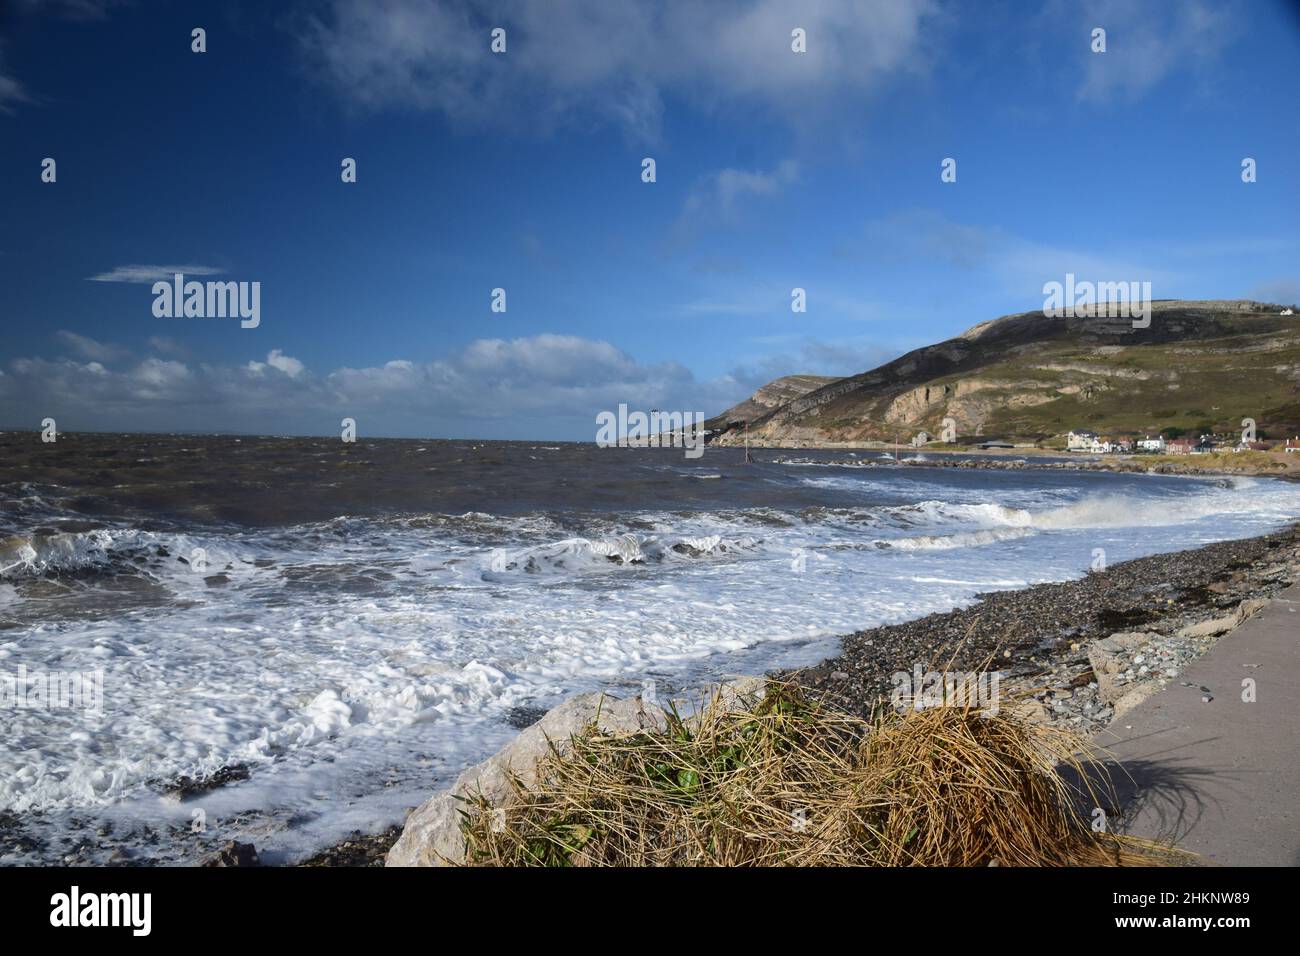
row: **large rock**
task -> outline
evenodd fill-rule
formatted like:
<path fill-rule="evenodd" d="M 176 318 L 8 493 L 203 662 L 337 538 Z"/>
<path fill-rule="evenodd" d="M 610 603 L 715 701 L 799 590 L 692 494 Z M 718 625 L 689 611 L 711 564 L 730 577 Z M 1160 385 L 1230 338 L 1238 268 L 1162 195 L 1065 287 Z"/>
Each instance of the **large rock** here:
<path fill-rule="evenodd" d="M 219 850 L 199 864 L 203 867 L 253 867 L 260 866 L 260 860 L 253 844 L 230 841 Z"/>
<path fill-rule="evenodd" d="M 1244 621 L 1269 605 L 1272 602 L 1266 598 L 1255 598 L 1242 601 L 1236 610 L 1236 619 L 1240 622 Z"/>
<path fill-rule="evenodd" d="M 1050 712 L 1043 702 L 1031 697 L 1013 703 L 1011 709 L 1012 714 L 1028 722 L 1040 724 L 1048 722 L 1051 716 Z"/>
<path fill-rule="evenodd" d="M 1135 632 L 1117 632 L 1107 637 L 1099 639 L 1093 642 L 1092 647 L 1101 649 L 1112 654 L 1119 651 L 1132 649 L 1150 641 L 1158 636 L 1155 632 L 1133 631 Z"/>
<path fill-rule="evenodd" d="M 1125 666 L 1120 656 L 1122 652 L 1127 651 L 1139 646 L 1156 637 L 1154 633 L 1140 632 L 1119 632 L 1092 642 L 1088 648 L 1088 657 L 1098 685 L 1098 695 L 1104 703 L 1115 703 L 1129 688 L 1117 684 L 1116 677 L 1124 671 Z"/>
<path fill-rule="evenodd" d="M 1228 632 L 1236 627 L 1239 622 L 1239 617 L 1235 613 L 1224 617 L 1208 619 L 1184 626 L 1177 633 L 1177 637 L 1188 638 L 1200 638 L 1217 636 Z"/>
<path fill-rule="evenodd" d="M 450 789 L 435 794 L 409 815 L 399 838 L 387 855 L 386 866 L 439 866 L 463 863 L 465 850 L 459 811 L 466 805 L 458 797 L 482 796 L 495 806 L 503 806 L 513 796 L 512 774 L 526 786 L 536 781 L 536 763 L 554 745 L 562 751 L 567 750 L 572 736 L 586 729 L 594 721 L 603 733 L 663 730 L 667 725 L 662 707 L 638 697 L 622 700 L 595 692 L 571 697 L 528 728 L 493 756 L 461 774 Z M 708 697 L 727 709 L 750 706 L 761 698 L 766 681 L 762 678 L 746 677 L 709 688 Z"/>

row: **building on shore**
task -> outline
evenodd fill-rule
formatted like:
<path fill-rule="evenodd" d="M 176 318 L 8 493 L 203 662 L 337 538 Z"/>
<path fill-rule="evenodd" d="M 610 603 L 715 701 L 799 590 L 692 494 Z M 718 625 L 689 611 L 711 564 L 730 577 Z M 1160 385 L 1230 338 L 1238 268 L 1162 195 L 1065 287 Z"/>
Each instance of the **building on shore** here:
<path fill-rule="evenodd" d="M 1160 435 L 1154 436 L 1145 436 L 1137 441 L 1137 450 L 1143 452 L 1155 453 L 1159 454 L 1165 452 L 1167 445 L 1164 436 Z"/>
<path fill-rule="evenodd" d="M 1077 429 L 1069 432 L 1067 436 L 1067 451 L 1092 451 L 1094 443 L 1098 440 L 1099 436 L 1094 432 L 1084 429 Z"/>

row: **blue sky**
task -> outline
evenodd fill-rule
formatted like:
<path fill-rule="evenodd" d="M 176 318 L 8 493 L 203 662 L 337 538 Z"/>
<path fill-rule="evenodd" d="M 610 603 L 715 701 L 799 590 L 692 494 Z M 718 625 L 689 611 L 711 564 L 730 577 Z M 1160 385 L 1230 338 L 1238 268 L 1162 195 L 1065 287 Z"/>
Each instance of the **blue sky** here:
<path fill-rule="evenodd" d="M 1300 132 L 1296 120 L 1300 15 L 1287 2 L 823 2 L 661 3 L 598 0 L 286 3 L 17 0 L 0 17 L 0 272 L 5 290 L 0 360 L 0 427 L 36 427 L 48 415 L 64 430 L 184 430 L 331 434 L 350 415 L 363 435 L 593 439 L 597 412 L 618 406 L 717 412 L 781 373 L 851 374 L 1000 314 L 1041 307 L 1043 283 L 1065 278 L 1150 281 L 1155 298 L 1250 297 L 1289 303 L 1300 299 Z M 153 316 L 152 274 L 188 265 L 203 278 L 261 282 L 261 323 Z M 506 53 L 489 52 L 492 27 L 506 28 Z M 791 288 L 807 289 L 807 313 L 790 311 Z M 342 158 L 357 159 L 357 183 L 340 182 Z M 207 53 L 190 52 L 193 27 L 207 30 Z M 1258 182 L 1241 182 L 1242 158 L 1256 159 Z M 957 160 L 957 182 L 939 181 L 943 158 Z M 793 28 L 807 30 L 807 53 L 790 51 Z M 41 182 L 43 158 L 57 160 L 57 182 Z M 1090 51 L 1094 27 L 1106 29 L 1106 53 Z M 656 159 L 657 182 L 640 181 L 645 156 Z M 495 287 L 506 289 L 507 312 L 489 309 Z"/>

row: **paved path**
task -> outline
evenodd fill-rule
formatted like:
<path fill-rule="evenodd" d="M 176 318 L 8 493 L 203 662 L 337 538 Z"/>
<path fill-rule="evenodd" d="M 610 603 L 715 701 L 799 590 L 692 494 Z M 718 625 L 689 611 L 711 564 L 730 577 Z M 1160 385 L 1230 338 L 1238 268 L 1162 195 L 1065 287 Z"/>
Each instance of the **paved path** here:
<path fill-rule="evenodd" d="M 1119 761 L 1110 771 L 1119 796 L 1124 820 L 1116 829 L 1143 837 L 1170 839 L 1212 865 L 1300 865 L 1300 585 L 1293 585 L 1185 669 L 1183 675 L 1099 733 L 1093 740 Z M 1244 678 L 1254 678 L 1256 702 L 1242 702 Z M 1206 704 L 1204 686 L 1214 698 Z"/>

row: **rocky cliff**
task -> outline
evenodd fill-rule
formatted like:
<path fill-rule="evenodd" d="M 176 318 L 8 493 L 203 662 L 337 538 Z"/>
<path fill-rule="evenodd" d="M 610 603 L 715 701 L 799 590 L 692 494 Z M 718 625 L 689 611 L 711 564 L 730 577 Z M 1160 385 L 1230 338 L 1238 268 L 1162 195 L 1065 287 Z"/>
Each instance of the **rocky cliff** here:
<path fill-rule="evenodd" d="M 760 388 L 745 400 L 723 412 L 706 423 L 706 428 L 721 429 L 728 427 L 743 427 L 744 423 L 752 421 L 804 395 L 837 381 L 834 377 L 810 375 L 790 375 L 773 380 Z"/>
<path fill-rule="evenodd" d="M 1169 426 L 1239 432 L 1242 418 L 1254 419 L 1260 431 L 1275 438 L 1300 431 L 1300 317 L 1282 314 L 1284 306 L 1245 300 L 1166 300 L 1153 303 L 1149 328 L 1134 328 L 1131 320 L 1094 315 L 1055 318 L 1036 310 L 980 323 L 951 339 L 913 351 L 873 370 L 824 383 L 773 406 L 753 397 L 712 422 L 747 421 L 751 438 L 773 442 L 904 440 L 922 429 L 937 437 L 950 418 L 960 443 L 981 436 L 1044 441 L 1084 427 L 1100 432 L 1153 432 Z M 794 389 L 783 379 L 766 387 L 768 401 Z M 718 439 L 723 445 L 741 441 L 740 429 L 732 427 Z"/>

